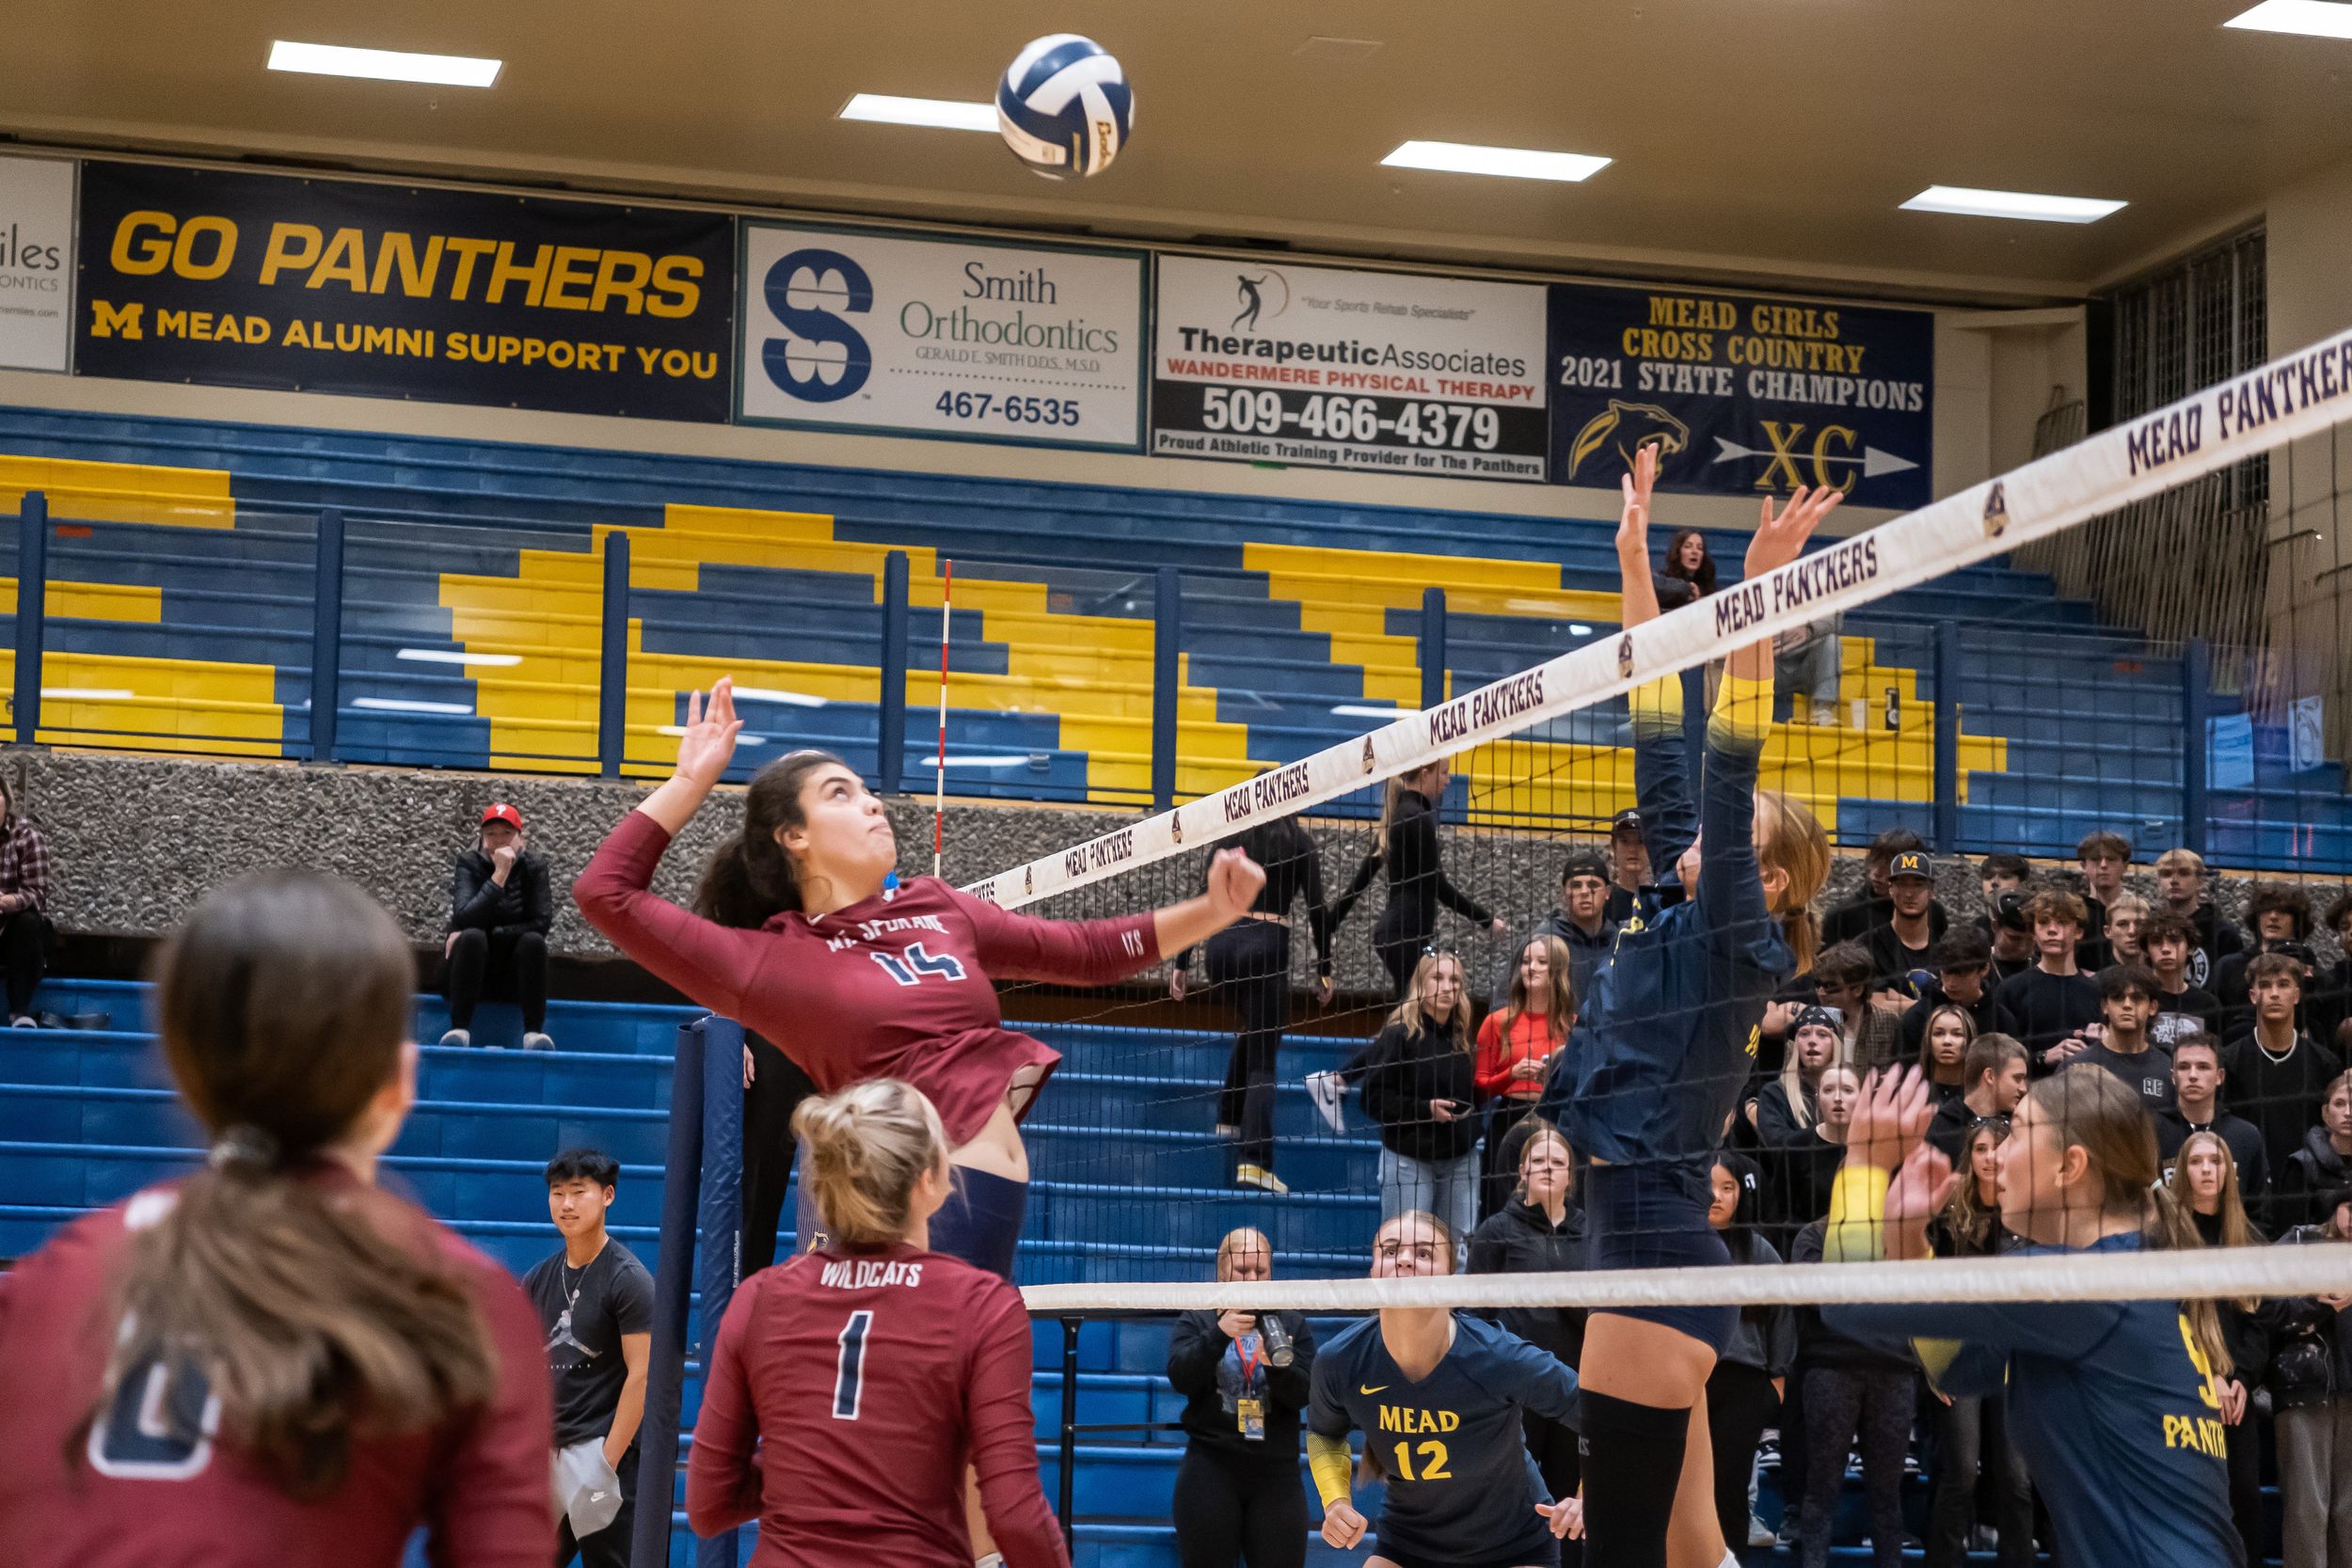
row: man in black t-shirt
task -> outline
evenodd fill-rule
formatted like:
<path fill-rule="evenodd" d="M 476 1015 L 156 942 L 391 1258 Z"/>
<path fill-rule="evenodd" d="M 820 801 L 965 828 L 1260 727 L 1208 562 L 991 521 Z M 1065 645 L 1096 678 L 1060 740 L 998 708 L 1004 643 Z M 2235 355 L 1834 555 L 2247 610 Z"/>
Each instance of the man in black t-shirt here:
<path fill-rule="evenodd" d="M 2205 896 L 2206 870 L 2202 858 L 2193 850 L 2178 847 L 2167 851 L 2154 863 L 2161 905 L 2188 921 L 2196 937 L 2185 971 L 2189 985 L 2209 990 L 2221 959 L 2245 949 L 2244 937 L 2235 926 L 2224 918 Z"/>
<path fill-rule="evenodd" d="M 2152 1116 L 2171 1107 L 2174 1093 L 2169 1055 L 2152 1044 L 2147 1026 L 2156 1015 L 2155 976 L 2139 964 L 2119 964 L 2105 970 L 2098 978 L 2103 1022 L 2090 1031 L 2094 1038 L 2065 1040 L 2045 1054 L 2048 1065 L 2089 1064 L 2107 1069 L 2138 1096 Z"/>
<path fill-rule="evenodd" d="M 584 1568 L 628 1568 L 633 1516 L 637 1431 L 642 1418 L 650 1353 L 655 1286 L 642 1263 L 606 1230 L 606 1216 L 615 1196 L 620 1166 L 610 1155 L 595 1149 L 571 1149 L 547 1164 L 550 1216 L 565 1245 L 526 1274 L 523 1287 L 541 1315 L 553 1388 L 560 1496 L 569 1477 L 589 1476 L 577 1488 L 589 1496 L 564 1496 L 555 1564 L 564 1568 L 577 1553 Z M 575 1528 L 575 1519 L 604 1517 L 601 1528 Z M 618 1493 L 617 1512 L 611 1502 L 608 1491 Z"/>
<path fill-rule="evenodd" d="M 2225 1064 L 2231 1083 L 2230 1105 L 2260 1129 L 2272 1172 L 2281 1172 L 2315 1120 L 2325 1086 L 2344 1069 L 2338 1056 L 2298 1031 L 2294 1021 L 2301 993 L 2301 964 L 2283 953 L 2260 954 L 2249 967 L 2249 985 L 2256 1020 L 2253 1033 L 2232 1045 Z"/>
<path fill-rule="evenodd" d="M 2014 890 L 1999 894 L 1989 913 L 1992 972 L 1995 987 L 2033 969 L 2039 960 L 2033 935 L 2033 922 L 2027 911 L 2029 896 Z"/>
<path fill-rule="evenodd" d="M 2237 1172 L 2242 1200 L 2250 1217 L 2261 1223 L 2268 1211 L 2271 1175 L 2260 1130 L 2245 1118 L 2220 1109 L 2220 1099 L 2228 1080 L 2217 1040 L 2200 1031 L 2177 1039 L 2170 1048 L 2175 1101 L 2173 1107 L 2156 1116 L 2155 1128 L 2165 1180 L 2169 1183 L 2173 1163 L 2190 1133 L 2202 1131 L 2215 1132 L 2230 1148 Z"/>
<path fill-rule="evenodd" d="M 2310 897 L 2299 889 L 2283 883 L 2258 884 L 2249 898 L 2247 917 L 2253 935 L 2253 947 L 2219 960 L 2209 989 L 2218 1000 L 2224 1012 L 2224 1037 L 2232 1039 L 2250 1031 L 2254 1021 L 2247 974 L 2252 958 L 2265 952 L 2287 952 L 2305 961 L 2307 990 L 2312 967 L 2308 941 L 2313 917 Z M 2308 1027 L 2309 1022 L 2298 1008 L 2297 1027 Z"/>
<path fill-rule="evenodd" d="M 2073 894 L 2045 890 L 2029 900 L 2024 912 L 2032 923 L 2038 959 L 2035 967 L 2002 982 L 1994 1005 L 2001 1030 L 2024 1042 L 2042 1070 L 2054 1064 L 2046 1054 L 2063 1041 L 2082 1036 L 2085 1028 L 2101 1021 L 2101 1001 L 2098 984 L 2079 972 L 2076 956 L 2085 916 L 2082 901 Z"/>
<path fill-rule="evenodd" d="M 2098 829 L 2080 839 L 2076 853 L 2086 911 L 2086 934 L 2078 952 L 2078 961 L 2083 968 L 2093 973 L 2117 959 L 2106 938 L 2107 911 L 2123 892 L 2122 882 L 2132 856 L 2131 840 L 2110 830 Z"/>
<path fill-rule="evenodd" d="M 2030 864 L 2023 856 L 2010 852 L 1994 852 L 1983 857 L 1979 867 L 1982 911 L 1974 920 L 1974 925 L 1991 940 L 1995 928 L 1994 915 L 2003 895 L 2016 893 L 2022 895 L 2022 889 L 2030 873 Z"/>
<path fill-rule="evenodd" d="M 2157 980 L 2158 1016 L 2150 1029 L 2158 1046 L 2168 1046 L 2190 1034 L 2201 1032 L 2221 1038 L 2222 1007 L 2216 997 L 2187 982 L 2186 968 L 2198 937 L 2188 919 L 2167 910 L 2152 913 L 2142 926 L 2141 942 L 2147 963 Z"/>
<path fill-rule="evenodd" d="M 1950 931 L 1932 950 L 1938 979 L 1902 1017 L 1902 1059 L 1918 1060 L 1929 1017 L 1941 1006 L 1956 1006 L 1968 1011 L 1978 1034 L 1995 1030 L 1994 991 L 1990 976 L 1991 950 L 1985 935 L 1971 926 Z"/>
<path fill-rule="evenodd" d="M 1934 884 L 1931 864 L 1925 851 L 1908 850 L 1895 855 L 1887 874 L 1889 911 L 1886 922 L 1870 929 L 1862 941 L 1872 960 L 1872 992 L 1896 991 L 1915 1001 L 1925 989 L 1917 977 L 1931 973 L 1931 957 L 1935 937 L 1931 931 Z"/>

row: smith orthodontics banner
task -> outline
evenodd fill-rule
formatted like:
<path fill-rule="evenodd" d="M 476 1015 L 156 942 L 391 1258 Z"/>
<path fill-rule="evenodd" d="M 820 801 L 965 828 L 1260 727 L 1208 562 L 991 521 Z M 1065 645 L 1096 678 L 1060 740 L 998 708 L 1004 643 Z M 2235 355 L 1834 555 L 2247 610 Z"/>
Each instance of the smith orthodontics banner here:
<path fill-rule="evenodd" d="M 1556 483 L 1613 488 L 1637 446 L 1653 440 L 1661 447 L 1661 489 L 1712 494 L 1785 494 L 1799 485 L 1835 485 L 1861 505 L 1908 511 L 1931 500 L 1934 318 L 1927 311 L 1807 303 L 1666 286 L 1641 288 L 1561 284 L 1550 287 L 1551 477 Z"/>
<path fill-rule="evenodd" d="M 1204 457 L 1449 477 L 1541 481 L 1546 475 L 1545 299 L 1543 286 L 1164 255 L 1158 261 L 1152 452 L 1162 455 Z"/>
<path fill-rule="evenodd" d="M 83 165 L 76 371 L 87 374 L 683 420 L 721 421 L 727 418 L 734 255 L 729 216 L 477 192 L 94 161 Z"/>

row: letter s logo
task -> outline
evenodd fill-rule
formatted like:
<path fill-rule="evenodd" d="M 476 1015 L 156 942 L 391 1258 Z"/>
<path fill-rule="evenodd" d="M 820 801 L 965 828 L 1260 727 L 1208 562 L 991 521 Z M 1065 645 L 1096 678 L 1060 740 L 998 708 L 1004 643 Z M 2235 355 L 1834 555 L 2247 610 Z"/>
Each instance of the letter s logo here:
<path fill-rule="evenodd" d="M 787 253 L 770 267 L 763 281 L 764 299 L 787 335 L 767 340 L 761 346 L 761 363 L 770 382 L 787 395 L 810 403 L 834 403 L 852 396 L 864 387 L 871 372 L 871 352 L 865 339 L 842 319 L 842 314 L 865 314 L 873 307 L 873 288 L 867 273 L 852 260 L 834 250 L 811 247 Z"/>

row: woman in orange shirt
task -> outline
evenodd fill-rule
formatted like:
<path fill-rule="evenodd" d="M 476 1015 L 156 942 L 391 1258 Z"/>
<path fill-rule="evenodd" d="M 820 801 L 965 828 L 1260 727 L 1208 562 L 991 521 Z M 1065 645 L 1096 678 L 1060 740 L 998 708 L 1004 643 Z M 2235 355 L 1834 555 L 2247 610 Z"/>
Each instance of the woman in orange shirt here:
<path fill-rule="evenodd" d="M 1575 1016 L 1568 949 L 1557 936 L 1532 937 L 1522 948 L 1505 1008 L 1486 1016 L 1478 1032 L 1474 1086 L 1488 1109 L 1480 1203 L 1481 1219 L 1508 1203 L 1517 1177 L 1518 1147 L 1525 1137 L 1506 1138 L 1513 1129 L 1533 1114 L 1556 1055 L 1566 1040 Z"/>

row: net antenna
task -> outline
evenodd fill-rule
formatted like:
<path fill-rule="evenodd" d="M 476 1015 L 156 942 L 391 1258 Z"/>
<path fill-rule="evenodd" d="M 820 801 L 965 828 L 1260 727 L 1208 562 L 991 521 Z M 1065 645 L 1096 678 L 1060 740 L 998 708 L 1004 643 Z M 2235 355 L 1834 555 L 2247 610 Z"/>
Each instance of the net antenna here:
<path fill-rule="evenodd" d="M 968 885 L 965 892 L 1013 909 L 1122 875 L 1232 835 L 1253 823 L 1293 815 L 1720 657 L 1735 647 L 1800 627 L 2058 533 L 2103 515 L 2352 419 L 2352 330 L 2346 330 L 1868 531 L 1830 543 L 1772 572 L 1737 583 L 1606 641 L 1596 641 L 1232 786 Z"/>
<path fill-rule="evenodd" d="M 943 595 L 940 649 L 937 742 L 935 770 L 933 877 L 940 876 L 944 847 L 944 814 L 949 657 L 952 620 L 952 559 L 943 562 Z"/>

